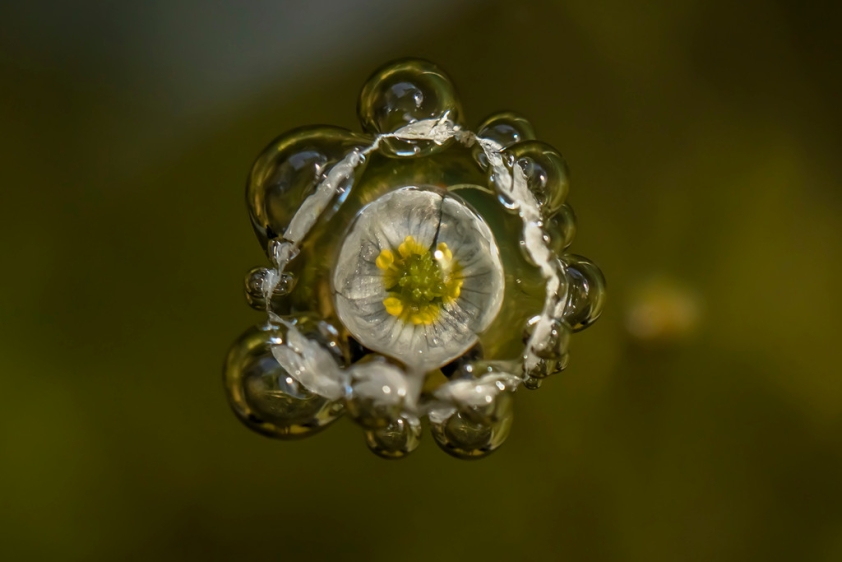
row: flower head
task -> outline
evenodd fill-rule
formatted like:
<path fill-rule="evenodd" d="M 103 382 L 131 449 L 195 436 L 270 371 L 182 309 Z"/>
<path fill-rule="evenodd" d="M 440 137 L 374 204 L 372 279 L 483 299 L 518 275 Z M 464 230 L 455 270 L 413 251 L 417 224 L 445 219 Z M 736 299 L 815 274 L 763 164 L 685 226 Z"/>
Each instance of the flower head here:
<path fill-rule="evenodd" d="M 436 190 L 407 187 L 384 195 L 363 209 L 344 241 L 334 273 L 337 311 L 343 323 L 358 341 L 371 349 L 394 357 L 415 368 L 426 370 L 445 364 L 465 352 L 495 317 L 501 305 L 504 286 L 503 270 L 494 236 L 480 217 L 455 195 Z"/>

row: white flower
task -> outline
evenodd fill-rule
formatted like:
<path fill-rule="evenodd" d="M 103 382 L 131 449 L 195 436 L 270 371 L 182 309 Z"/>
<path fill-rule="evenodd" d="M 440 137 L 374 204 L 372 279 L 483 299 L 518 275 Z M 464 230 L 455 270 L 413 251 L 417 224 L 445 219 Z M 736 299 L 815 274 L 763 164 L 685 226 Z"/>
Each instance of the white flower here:
<path fill-rule="evenodd" d="M 490 230 L 483 220 L 456 195 L 438 190 L 406 187 L 384 195 L 363 209 L 343 242 L 333 276 L 337 314 L 347 329 L 361 344 L 375 351 L 397 358 L 411 368 L 426 371 L 445 364 L 461 355 L 474 344 L 479 334 L 488 327 L 500 310 L 504 289 L 504 275 L 496 243 Z"/>

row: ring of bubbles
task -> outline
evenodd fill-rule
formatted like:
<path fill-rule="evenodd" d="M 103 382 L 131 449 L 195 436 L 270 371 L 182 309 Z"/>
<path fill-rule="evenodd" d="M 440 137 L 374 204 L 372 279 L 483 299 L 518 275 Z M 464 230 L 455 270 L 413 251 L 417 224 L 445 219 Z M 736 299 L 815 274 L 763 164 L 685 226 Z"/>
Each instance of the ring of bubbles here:
<path fill-rule="evenodd" d="M 490 115 L 473 132 L 466 128 L 456 90 L 443 70 L 425 60 L 407 59 L 386 64 L 364 84 L 357 107 L 363 134 L 325 125 L 294 129 L 272 141 L 258 157 L 247 180 L 246 199 L 253 229 L 271 264 L 251 270 L 245 278 L 245 297 L 252 307 L 265 313 L 265 320 L 246 331 L 231 347 L 224 368 L 225 388 L 234 413 L 249 428 L 268 436 L 289 440 L 314 434 L 346 414 L 363 428 L 367 447 L 383 458 L 402 458 L 418 447 L 425 418 L 435 443 L 457 458 L 480 458 L 498 449 L 508 436 L 513 420 L 513 395 L 521 385 L 533 390 L 568 366 L 570 335 L 591 325 L 599 317 L 604 303 L 605 281 L 600 269 L 588 259 L 568 252 L 576 231 L 576 217 L 566 201 L 570 175 L 560 152 L 536 139 L 531 123 L 511 111 Z"/>

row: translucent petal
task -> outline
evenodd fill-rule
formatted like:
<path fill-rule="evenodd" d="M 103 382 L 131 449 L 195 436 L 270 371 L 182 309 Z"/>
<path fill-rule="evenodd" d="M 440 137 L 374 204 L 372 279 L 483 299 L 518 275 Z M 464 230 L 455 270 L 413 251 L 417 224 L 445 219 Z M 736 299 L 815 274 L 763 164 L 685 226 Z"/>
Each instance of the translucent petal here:
<path fill-rule="evenodd" d="M 478 334 L 488 327 L 500 310 L 505 282 L 499 253 L 492 233 L 482 219 L 457 196 L 437 190 L 406 187 L 382 196 L 363 209 L 343 242 L 333 277 L 337 312 L 344 325 L 361 344 L 371 349 L 396 358 L 415 368 L 427 370 L 443 365 L 462 354 L 475 343 Z M 400 258 L 399 249 L 409 237 L 441 259 L 460 282 L 448 287 L 447 299 L 435 305 L 436 314 L 418 316 L 414 323 L 390 314 L 383 301 L 388 301 L 390 310 L 400 310 L 387 290 L 383 269 L 377 267 L 377 260 L 385 250 Z"/>
<path fill-rule="evenodd" d="M 349 412 L 356 421 L 367 428 L 384 428 L 398 419 L 405 408 L 415 408 L 415 398 L 410 391 L 408 380 L 400 368 L 381 360 L 358 363 L 351 368 L 351 393 L 346 403 Z"/>
<path fill-rule="evenodd" d="M 307 338 L 291 325 L 287 332 L 287 342 L 272 347 L 272 354 L 283 369 L 306 388 L 316 394 L 333 400 L 341 398 L 344 393 L 344 386 L 343 375 L 333 356 L 317 342 Z"/>

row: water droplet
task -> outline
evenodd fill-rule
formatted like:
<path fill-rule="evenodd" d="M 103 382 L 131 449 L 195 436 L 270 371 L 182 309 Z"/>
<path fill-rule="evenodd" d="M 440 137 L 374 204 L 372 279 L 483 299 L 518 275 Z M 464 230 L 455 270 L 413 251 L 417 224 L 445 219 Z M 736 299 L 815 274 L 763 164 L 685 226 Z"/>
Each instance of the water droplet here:
<path fill-rule="evenodd" d="M 551 326 L 546 338 L 543 342 L 536 342 L 533 351 L 537 356 L 544 359 L 559 360 L 563 358 L 567 353 L 569 348 L 570 338 L 572 330 L 570 326 L 560 319 L 551 319 Z M 535 328 L 541 317 L 539 316 L 533 316 L 529 321 L 524 331 L 524 343 L 528 343 Z"/>
<path fill-rule="evenodd" d="M 468 405 L 461 406 L 461 413 L 469 420 L 476 423 L 493 426 L 499 421 L 511 416 L 513 411 L 513 394 L 516 387 L 505 385 L 499 382 L 500 386 L 476 385 L 477 398 Z"/>
<path fill-rule="evenodd" d="M 264 289 L 270 281 L 270 276 L 274 273 L 270 269 L 263 267 L 257 267 L 248 272 L 245 278 L 245 296 L 248 303 L 254 309 L 263 311 L 266 310 L 266 302 Z M 296 279 L 293 274 L 286 272 L 280 275 L 279 281 L 274 290 L 272 296 L 272 310 L 279 314 L 284 314 L 289 312 L 289 305 L 284 297 L 290 293 L 294 288 Z"/>
<path fill-rule="evenodd" d="M 562 258 L 567 267 L 567 276 L 569 285 L 567 304 L 564 313 L 564 319 L 571 327 L 574 332 L 581 331 L 596 321 L 599 317 L 604 306 L 606 289 L 605 279 L 600 269 L 591 261 L 584 257 L 572 254 L 568 254 Z"/>
<path fill-rule="evenodd" d="M 492 115 L 487 118 L 479 125 L 477 133 L 479 137 L 492 140 L 500 144 L 505 148 L 519 142 L 536 139 L 532 125 L 522 116 L 513 112 L 500 112 Z"/>
<path fill-rule="evenodd" d="M 366 442 L 371 451 L 382 458 L 391 459 L 398 459 L 404 457 L 419 447 L 422 429 L 418 418 L 401 417 L 382 428 L 366 431 Z"/>
<path fill-rule="evenodd" d="M 309 339 L 318 343 L 332 354 L 337 363 L 342 367 L 350 365 L 350 347 L 346 339 L 342 337 L 336 327 L 319 317 L 316 313 L 308 312 L 302 312 L 284 317 L 295 325 L 296 329 Z M 282 333 L 286 333 L 286 328 L 282 326 L 278 328 Z"/>
<path fill-rule="evenodd" d="M 549 218 L 559 211 L 566 199 L 569 189 L 569 172 L 566 163 L 560 154 L 554 148 L 547 144 L 539 141 L 532 140 L 517 143 L 506 149 L 506 153 L 510 159 L 520 166 L 526 176 L 528 186 L 538 200 L 545 218 Z"/>
<path fill-rule="evenodd" d="M 322 429 L 337 419 L 343 411 L 341 404 L 333 402 L 312 393 L 302 386 L 281 367 L 272 355 L 271 346 L 283 343 L 283 334 L 276 326 L 264 325 L 250 328 L 233 344 L 226 359 L 224 371 L 224 383 L 230 405 L 240 420 L 251 429 L 268 436 L 284 439 L 304 437 Z"/>
<path fill-rule="evenodd" d="M 463 459 L 474 459 L 486 456 L 499 448 L 508 436 L 513 420 L 513 413 L 511 407 L 511 400 L 507 400 L 504 410 L 499 413 L 499 417 L 491 423 L 484 423 L 473 420 L 467 413 L 456 412 L 442 420 L 435 419 L 431 415 L 431 432 L 435 441 L 440 448 L 452 456 Z M 501 393 L 501 397 L 508 393 Z"/>
<path fill-rule="evenodd" d="M 417 59 L 405 59 L 389 63 L 376 71 L 368 80 L 361 91 L 358 107 L 359 118 L 365 131 L 372 133 L 391 133 L 413 122 L 428 119 L 441 119 L 446 113 L 451 121 L 459 122 L 461 118 L 461 107 L 454 88 L 450 80 L 442 70 L 432 63 Z M 392 156 L 406 156 L 410 157 L 425 156 L 441 151 L 450 141 L 440 145 L 427 140 L 382 139 L 381 148 L 383 153 Z"/>
<path fill-rule="evenodd" d="M 355 149 L 361 149 L 373 142 L 370 138 L 338 127 L 324 126 L 311 126 L 293 130 L 272 141 L 258 157 L 253 166 L 247 183 L 246 198 L 251 221 L 262 247 L 266 248 L 269 240 L 282 235 L 301 204 L 314 190 L 323 173 Z"/>
<path fill-rule="evenodd" d="M 570 246 L 575 236 L 577 228 L 577 218 L 571 206 L 567 204 L 563 204 L 559 210 L 558 214 L 545 221 L 544 228 L 549 238 L 549 246 L 556 256 L 561 256 L 566 249 Z"/>
<path fill-rule="evenodd" d="M 534 367 L 528 370 L 524 367 L 524 380 L 529 379 L 543 379 L 561 372 L 567 367 L 569 360 L 569 353 L 566 353 L 557 359 L 540 359 Z"/>

